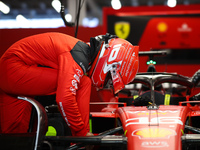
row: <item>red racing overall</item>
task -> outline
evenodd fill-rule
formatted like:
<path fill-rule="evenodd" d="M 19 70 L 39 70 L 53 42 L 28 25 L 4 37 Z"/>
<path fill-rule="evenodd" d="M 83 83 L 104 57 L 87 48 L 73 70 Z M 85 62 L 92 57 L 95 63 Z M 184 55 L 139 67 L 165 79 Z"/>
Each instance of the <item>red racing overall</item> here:
<path fill-rule="evenodd" d="M 85 58 L 81 58 L 88 60 L 87 55 L 89 50 L 89 46 L 77 39 L 67 35 L 59 33 L 45 33 L 25 38 L 12 45 L 3 55 L 0 60 L 0 128 L 2 133 L 24 133 L 28 130 L 31 111 L 32 106 L 28 102 L 15 98 L 20 95 L 32 97 L 42 95 L 48 95 L 56 92 L 56 101 L 59 107 L 61 113 L 64 119 L 70 128 L 74 136 L 85 136 L 88 131 L 89 133 L 89 105 L 91 89 L 91 83 L 90 78 L 84 75 L 85 69 L 83 63 L 78 64 L 79 61 L 75 60 L 71 52 L 74 50 L 82 53 Z M 38 67 L 40 66 L 46 66 L 44 67 Z M 74 56 L 76 57 L 76 52 Z"/>

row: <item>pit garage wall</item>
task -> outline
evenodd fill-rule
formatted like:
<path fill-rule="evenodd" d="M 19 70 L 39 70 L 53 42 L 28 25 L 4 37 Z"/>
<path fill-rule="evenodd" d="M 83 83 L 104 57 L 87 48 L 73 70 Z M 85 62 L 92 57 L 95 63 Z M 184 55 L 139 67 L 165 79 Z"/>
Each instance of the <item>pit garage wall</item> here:
<path fill-rule="evenodd" d="M 62 27 L 58 28 L 50 28 L 32 29 L 0 29 L 0 58 L 2 55 L 6 50 L 8 48 L 15 42 L 25 37 L 36 34 L 48 32 L 57 32 L 64 33 L 70 35 L 74 37 L 75 33 L 74 32 L 74 28 L 68 27 Z M 95 28 L 91 28 L 79 27 L 78 30 L 77 38 L 85 42 L 89 42 L 90 38 L 90 37 L 94 37 L 94 36 L 102 34 L 102 26 L 99 26 Z"/>
<path fill-rule="evenodd" d="M 175 72 L 187 76 L 192 76 L 200 67 L 200 5 L 178 5 L 177 7 L 171 8 L 167 6 L 155 6 L 147 7 L 149 6 L 133 7 L 123 7 L 119 10 L 114 10 L 111 8 L 104 8 L 103 13 L 103 33 L 108 33 L 115 34 L 122 38 L 126 39 L 134 45 L 139 45 L 140 51 L 161 50 L 166 50 L 173 51 L 173 54 L 176 54 L 175 59 L 169 55 L 165 57 L 161 57 L 158 61 L 156 67 L 157 72 Z M 149 57 L 140 57 L 139 68 L 139 72 L 146 72 L 148 66 L 145 64 Z"/>

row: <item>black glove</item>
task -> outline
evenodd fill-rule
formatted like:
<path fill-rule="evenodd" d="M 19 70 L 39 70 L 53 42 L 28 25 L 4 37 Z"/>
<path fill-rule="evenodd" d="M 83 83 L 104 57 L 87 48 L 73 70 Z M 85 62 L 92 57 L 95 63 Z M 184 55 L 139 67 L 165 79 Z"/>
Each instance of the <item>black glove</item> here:
<path fill-rule="evenodd" d="M 153 102 L 148 96 L 142 97 L 141 96 L 137 97 L 137 98 L 133 100 L 133 105 L 136 106 L 147 106 L 152 104 Z"/>

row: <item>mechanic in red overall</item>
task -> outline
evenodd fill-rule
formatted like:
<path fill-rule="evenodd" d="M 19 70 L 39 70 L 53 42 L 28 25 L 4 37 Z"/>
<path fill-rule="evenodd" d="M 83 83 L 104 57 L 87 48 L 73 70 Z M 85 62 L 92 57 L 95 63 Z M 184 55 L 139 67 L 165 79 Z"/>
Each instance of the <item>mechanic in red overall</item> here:
<path fill-rule="evenodd" d="M 31 97 L 56 93 L 56 102 L 65 121 L 70 128 L 73 136 L 90 136 L 93 134 L 89 132 L 89 107 L 91 88 L 91 78 L 94 86 L 101 87 L 110 69 L 106 69 L 102 63 L 103 61 L 109 65 L 118 64 L 125 66 L 123 70 L 129 72 L 128 77 L 123 77 L 123 72 L 120 77 L 118 76 L 120 72 L 119 67 L 115 67 L 116 69 L 117 76 L 111 72 L 112 78 L 119 81 L 113 83 L 113 85 L 117 85 L 117 91 L 124 87 L 125 84 L 133 80 L 137 71 L 138 63 L 137 53 L 138 49 L 133 47 L 131 44 L 125 41 L 117 41 L 118 37 L 106 36 L 98 36 L 90 39 L 90 45 L 85 43 L 80 40 L 65 34 L 59 33 L 44 33 L 24 38 L 13 44 L 3 55 L 0 60 L 0 128 L 2 133 L 26 133 L 28 130 L 32 105 L 26 101 L 16 99 L 19 95 Z M 123 62 L 122 58 L 118 59 L 118 54 L 116 56 L 112 54 L 111 50 L 116 48 L 109 48 L 110 54 L 105 53 L 105 46 L 108 45 L 108 41 L 113 40 L 111 45 L 118 45 L 117 54 L 126 50 L 132 61 L 130 63 L 129 68 L 125 70 L 126 66 L 121 62 Z M 125 42 L 124 46 L 120 48 L 120 44 Z M 89 71 L 89 77 L 84 74 Z M 107 61 L 100 59 L 102 58 L 108 58 Z M 135 67 L 135 71 L 129 71 Z M 117 60 L 118 61 L 113 63 L 113 60 Z"/>

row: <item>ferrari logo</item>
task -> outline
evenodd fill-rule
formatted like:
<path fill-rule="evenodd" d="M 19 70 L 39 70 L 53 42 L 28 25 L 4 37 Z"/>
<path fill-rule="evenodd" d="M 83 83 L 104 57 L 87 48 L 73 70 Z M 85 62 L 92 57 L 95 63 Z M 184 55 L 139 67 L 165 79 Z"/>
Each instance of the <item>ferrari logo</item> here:
<path fill-rule="evenodd" d="M 132 133 L 133 136 L 137 136 L 141 139 L 146 138 L 167 138 L 167 139 L 171 137 L 169 136 L 175 136 L 176 134 L 176 132 L 174 130 L 165 128 L 145 128 L 137 130 Z"/>
<path fill-rule="evenodd" d="M 116 24 L 115 22 L 114 30 L 115 28 L 115 33 L 119 38 L 126 39 L 128 36 L 130 32 L 130 23 L 128 22 L 117 22 Z"/>

